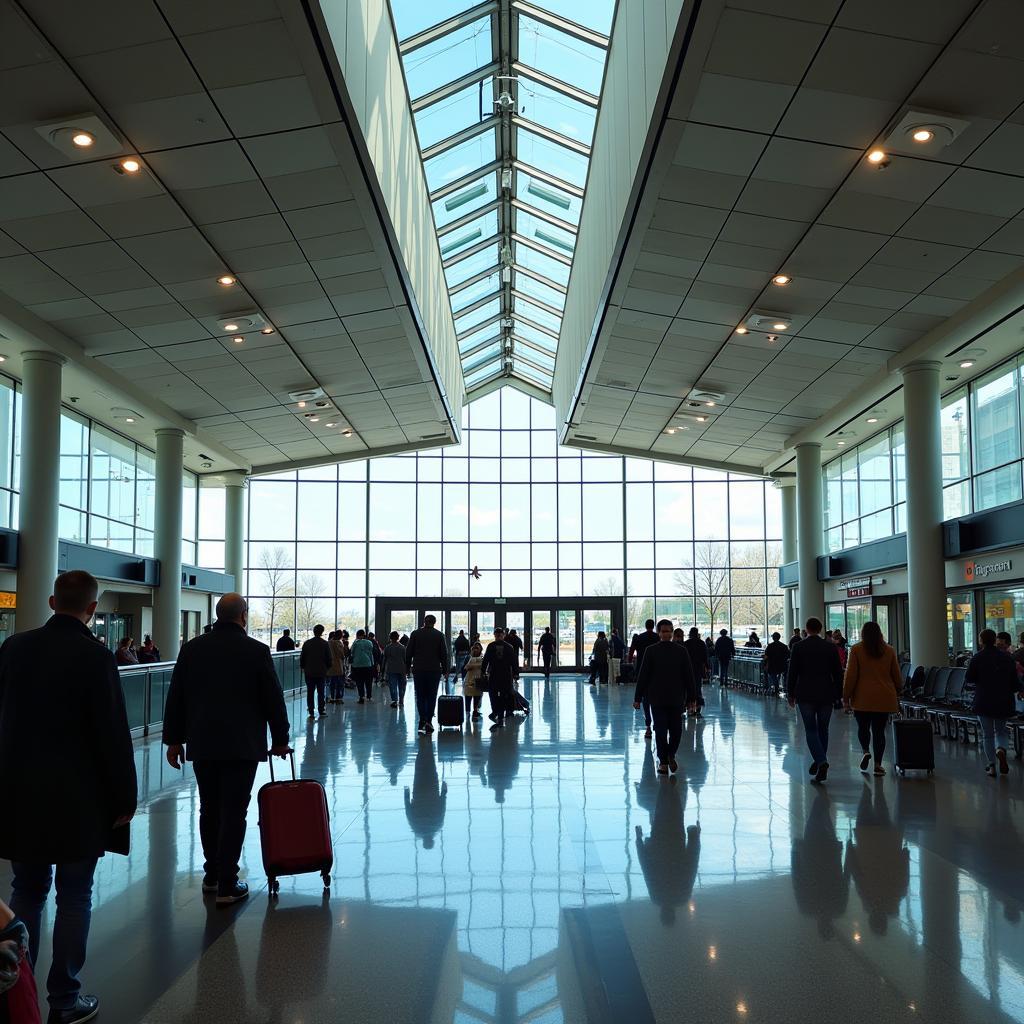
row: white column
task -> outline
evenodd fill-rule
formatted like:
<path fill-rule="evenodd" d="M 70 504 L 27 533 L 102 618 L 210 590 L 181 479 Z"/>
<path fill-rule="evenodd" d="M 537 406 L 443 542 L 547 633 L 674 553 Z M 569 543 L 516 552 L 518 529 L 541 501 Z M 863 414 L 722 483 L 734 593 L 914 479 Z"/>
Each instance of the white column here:
<path fill-rule="evenodd" d="M 23 367 L 20 498 L 19 503 L 19 540 L 16 627 L 18 631 L 33 629 L 45 623 L 51 614 L 48 603 L 58 566 L 58 537 L 61 391 L 63 356 L 47 351 L 26 351 L 22 353 Z"/>
<path fill-rule="evenodd" d="M 239 471 L 225 474 L 225 572 L 234 576 L 235 580 L 234 587 L 237 592 L 243 592 L 244 548 L 244 532 L 245 528 L 244 507 L 244 498 L 248 477 L 244 472 Z"/>
<path fill-rule="evenodd" d="M 153 613 L 153 638 L 165 660 L 174 660 L 179 649 L 181 632 L 182 501 L 183 449 L 184 432 L 177 428 L 161 428 L 156 431 L 155 509 L 154 552 L 160 563 L 160 585 L 154 594 Z"/>
<path fill-rule="evenodd" d="M 799 620 L 802 625 L 811 615 L 824 620 L 824 587 L 817 574 L 817 557 L 823 553 L 823 525 L 821 443 L 808 442 L 796 446 L 797 469 L 796 488 L 797 551 L 799 566 Z"/>
<path fill-rule="evenodd" d="M 944 666 L 948 664 L 948 649 L 943 549 L 941 525 L 943 517 L 940 381 L 941 363 L 937 361 L 918 361 L 902 368 L 905 422 L 909 617 L 910 653 L 915 664 Z"/>
<path fill-rule="evenodd" d="M 782 559 L 784 565 L 798 560 L 796 493 L 795 479 L 776 481 L 775 486 L 780 490 L 782 511 Z M 795 625 L 794 602 L 795 591 L 791 588 L 784 591 L 784 640 L 788 640 Z"/>

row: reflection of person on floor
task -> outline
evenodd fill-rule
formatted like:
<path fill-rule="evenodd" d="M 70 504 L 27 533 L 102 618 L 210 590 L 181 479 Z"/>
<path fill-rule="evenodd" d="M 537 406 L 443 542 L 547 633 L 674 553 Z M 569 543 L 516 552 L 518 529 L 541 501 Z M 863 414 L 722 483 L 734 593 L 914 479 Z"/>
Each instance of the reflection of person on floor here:
<path fill-rule="evenodd" d="M 423 841 L 424 849 L 433 848 L 436 834 L 442 827 L 446 809 L 447 783 L 439 783 L 433 745 L 429 739 L 420 739 L 416 757 L 412 793 L 406 786 L 404 796 L 407 819 L 414 834 Z"/>
<path fill-rule="evenodd" d="M 319 903 L 296 906 L 281 906 L 275 900 L 268 903 L 261 930 L 255 975 L 256 998 L 261 1005 L 270 1009 L 272 1024 L 301 1019 L 304 1015 L 299 1011 L 324 996 L 330 974 L 332 938 L 336 930 L 332 910 L 326 893 Z M 301 966 L 293 964 L 287 969 L 282 969 L 282 950 L 294 949 L 298 936 L 301 936 Z M 239 988 L 221 988 L 221 1001 L 229 993 L 246 991 L 244 982 L 239 979 Z M 217 1014 L 211 1014 L 206 1020 L 216 1019 Z"/>
<path fill-rule="evenodd" d="M 519 770 L 518 728 L 522 723 L 521 719 L 511 718 L 507 729 L 496 731 L 490 743 L 487 754 L 487 784 L 494 790 L 496 803 L 504 803 L 505 796 Z"/>
<path fill-rule="evenodd" d="M 378 744 L 379 755 L 381 766 L 387 771 L 391 786 L 397 786 L 398 778 L 408 759 L 408 742 L 404 712 L 400 709 L 398 714 L 388 716 Z"/>
<path fill-rule="evenodd" d="M 848 903 L 849 875 L 844 871 L 842 857 L 843 847 L 835 832 L 829 797 L 823 788 L 818 788 L 805 821 L 803 838 L 793 841 L 791 857 L 791 876 L 797 908 L 804 914 L 817 919 L 819 932 L 825 939 L 834 935 L 834 922 L 845 913 Z"/>
<path fill-rule="evenodd" d="M 910 853 L 904 843 L 903 828 L 892 822 L 882 783 L 864 785 L 859 802 L 853 840 L 846 843 L 846 871 L 853 879 L 873 932 L 882 936 L 887 932 L 888 918 L 898 915 L 899 906 L 909 887 Z"/>
<path fill-rule="evenodd" d="M 699 822 L 684 829 L 683 801 L 686 792 L 672 780 L 662 782 L 658 792 L 652 819 L 650 836 L 645 840 L 640 826 L 636 826 L 636 842 L 637 854 L 652 903 L 659 905 L 661 922 L 667 926 L 675 921 L 677 907 L 687 902 L 692 894 L 700 857 L 700 827 Z"/>

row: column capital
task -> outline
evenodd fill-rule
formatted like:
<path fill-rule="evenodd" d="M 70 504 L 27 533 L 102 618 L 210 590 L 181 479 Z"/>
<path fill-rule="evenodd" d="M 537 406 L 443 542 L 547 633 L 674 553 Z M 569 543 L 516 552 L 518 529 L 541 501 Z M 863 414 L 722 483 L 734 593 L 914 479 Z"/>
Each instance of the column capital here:
<path fill-rule="evenodd" d="M 174 436 L 184 438 L 185 434 L 184 429 L 176 427 L 158 427 L 154 432 L 157 437 L 166 436 Z"/>
<path fill-rule="evenodd" d="M 939 360 L 931 360 L 923 359 L 921 360 L 915 360 L 899 367 L 898 371 L 903 378 L 910 373 L 940 371 L 943 363 Z"/>
<path fill-rule="evenodd" d="M 21 351 L 21 357 L 23 361 L 33 361 L 48 362 L 58 366 L 62 366 L 66 364 L 67 360 L 64 356 L 56 352 L 48 350 L 32 349 Z"/>
<path fill-rule="evenodd" d="M 820 450 L 822 447 L 822 441 L 802 441 L 794 446 L 794 450 L 797 451 L 803 448 L 816 448 Z"/>
<path fill-rule="evenodd" d="M 242 470 L 234 470 L 221 473 L 217 475 L 223 478 L 225 487 L 239 487 L 243 488 L 247 487 L 249 480 L 249 474 Z"/>
<path fill-rule="evenodd" d="M 773 476 L 772 480 L 774 487 L 781 490 L 782 489 L 796 486 L 796 475 L 788 474 L 786 475 Z"/>

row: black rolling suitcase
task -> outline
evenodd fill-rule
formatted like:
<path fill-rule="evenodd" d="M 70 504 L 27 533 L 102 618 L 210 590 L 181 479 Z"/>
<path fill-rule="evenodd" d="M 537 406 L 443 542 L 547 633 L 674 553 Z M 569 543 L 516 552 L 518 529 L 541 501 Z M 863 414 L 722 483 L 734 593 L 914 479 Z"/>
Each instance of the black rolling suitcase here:
<path fill-rule="evenodd" d="M 929 721 L 901 718 L 893 718 L 894 765 L 897 772 L 904 775 L 907 770 L 922 770 L 931 774 L 934 770 L 934 734 L 932 725 Z"/>
<path fill-rule="evenodd" d="M 634 663 L 623 660 L 620 666 L 619 682 L 623 685 L 632 685 L 634 682 Z"/>
<path fill-rule="evenodd" d="M 464 721 L 465 706 L 463 696 L 447 695 L 439 695 L 437 705 L 438 728 L 452 727 L 462 729 Z"/>

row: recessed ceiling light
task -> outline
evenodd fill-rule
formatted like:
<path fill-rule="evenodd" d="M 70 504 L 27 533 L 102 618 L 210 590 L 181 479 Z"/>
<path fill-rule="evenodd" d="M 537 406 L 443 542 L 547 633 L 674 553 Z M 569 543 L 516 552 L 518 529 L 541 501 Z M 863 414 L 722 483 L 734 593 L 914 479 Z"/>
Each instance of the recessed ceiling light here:
<path fill-rule="evenodd" d="M 274 328 L 270 326 L 266 326 L 261 329 L 261 333 L 265 335 L 269 335 L 274 333 Z"/>
<path fill-rule="evenodd" d="M 868 417 L 866 421 L 866 422 L 870 424 L 874 424 L 878 422 L 878 418 L 876 417 Z"/>
<path fill-rule="evenodd" d="M 744 335 L 748 333 L 748 328 L 744 326 L 740 326 L 735 329 L 736 334 Z"/>
<path fill-rule="evenodd" d="M 78 130 L 71 136 L 71 141 L 76 147 L 83 148 L 87 148 L 93 145 L 95 141 L 94 136 L 89 132 L 82 130 Z"/>
<path fill-rule="evenodd" d="M 2 355 L 0 355 L 0 363 L 5 362 L 6 360 L 6 356 Z"/>
<path fill-rule="evenodd" d="M 935 132 L 930 128 L 922 126 L 913 130 L 911 137 L 913 141 L 920 144 L 924 144 L 933 140 L 935 136 Z"/>
<path fill-rule="evenodd" d="M 304 401 L 299 401 L 297 404 L 298 408 L 302 409 L 306 407 L 306 402 Z"/>
<path fill-rule="evenodd" d="M 788 324 L 784 322 L 777 322 L 772 325 L 773 330 L 782 331 L 787 329 Z"/>
<path fill-rule="evenodd" d="M 228 332 L 237 332 L 239 329 L 239 325 L 234 322 L 228 322 L 223 325 L 224 330 Z"/>
<path fill-rule="evenodd" d="M 131 158 L 127 158 L 119 162 L 121 169 L 127 173 L 132 174 L 137 173 L 141 168 L 141 164 L 137 159 Z"/>
<path fill-rule="evenodd" d="M 226 287 L 234 285 L 236 282 L 236 278 L 231 275 L 223 275 L 217 278 L 217 282 L 221 285 Z"/>
<path fill-rule="evenodd" d="M 792 278 L 785 274 L 778 274 L 772 278 L 772 284 L 779 286 L 784 286 L 790 284 Z"/>
<path fill-rule="evenodd" d="M 887 155 L 883 149 L 874 149 L 868 153 L 867 158 L 868 161 L 873 164 L 878 165 L 887 160 Z"/>
<path fill-rule="evenodd" d="M 347 429 L 343 431 L 343 433 L 345 437 L 351 437 L 353 433 L 351 429 Z"/>
<path fill-rule="evenodd" d="M 134 423 L 135 421 L 134 417 L 128 416 L 126 417 L 125 418 L 125 422 L 128 423 Z"/>
<path fill-rule="evenodd" d="M 326 425 L 328 428 L 332 428 L 336 426 L 337 425 L 336 423 L 332 421 L 333 422 L 327 422 Z"/>
<path fill-rule="evenodd" d="M 838 446 L 845 446 L 846 442 L 842 440 L 839 440 L 836 442 Z"/>
<path fill-rule="evenodd" d="M 232 339 L 234 343 L 239 344 L 244 343 L 244 336 L 238 335 Z"/>
<path fill-rule="evenodd" d="M 966 369 L 972 367 L 974 364 L 974 360 L 968 359 L 960 362 L 959 367 Z"/>
<path fill-rule="evenodd" d="M 676 432 L 675 428 L 666 428 L 666 433 L 672 435 L 670 434 L 675 434 Z"/>
<path fill-rule="evenodd" d="M 710 408 L 715 407 L 716 402 L 712 401 L 706 401 L 706 406 Z"/>
<path fill-rule="evenodd" d="M 702 416 L 696 416 L 696 421 L 701 423 L 706 422 L 706 417 Z"/>
<path fill-rule="evenodd" d="M 309 415 L 309 421 L 314 423 L 319 422 L 319 417 L 315 415 L 311 415 L 310 417 Z"/>

